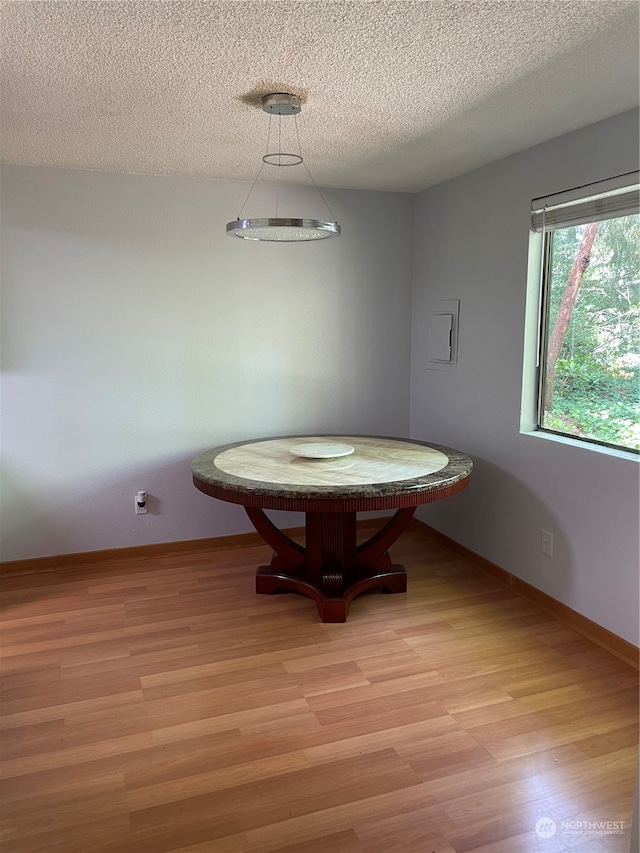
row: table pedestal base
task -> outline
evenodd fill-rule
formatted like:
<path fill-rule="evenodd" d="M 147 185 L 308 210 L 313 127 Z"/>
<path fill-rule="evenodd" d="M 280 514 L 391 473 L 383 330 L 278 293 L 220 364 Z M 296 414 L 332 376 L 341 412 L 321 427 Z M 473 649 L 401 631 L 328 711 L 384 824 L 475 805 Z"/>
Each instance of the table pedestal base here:
<path fill-rule="evenodd" d="M 361 545 L 356 544 L 356 512 L 306 513 L 306 547 L 302 547 L 277 529 L 261 509 L 247 507 L 246 511 L 257 531 L 275 549 L 270 565 L 258 567 L 256 578 L 256 592 L 260 594 L 272 594 L 278 591 L 293 591 L 307 595 L 316 602 L 321 620 L 325 622 L 346 622 L 352 598 L 368 590 L 380 587 L 391 593 L 407 592 L 407 578 L 403 566 L 392 564 L 387 550 L 407 526 L 416 508 L 412 507 L 399 509 L 381 530 Z"/>
<path fill-rule="evenodd" d="M 346 621 L 351 601 L 358 595 L 372 588 L 381 587 L 392 593 L 401 593 L 407 591 L 407 578 L 403 565 L 392 565 L 391 570 L 374 574 L 353 583 L 334 597 L 327 597 L 323 591 L 307 581 L 281 572 L 276 572 L 269 566 L 259 566 L 256 575 L 256 593 L 272 594 L 278 591 L 293 591 L 305 594 L 316 602 L 321 621 L 327 623 L 341 623 Z"/>

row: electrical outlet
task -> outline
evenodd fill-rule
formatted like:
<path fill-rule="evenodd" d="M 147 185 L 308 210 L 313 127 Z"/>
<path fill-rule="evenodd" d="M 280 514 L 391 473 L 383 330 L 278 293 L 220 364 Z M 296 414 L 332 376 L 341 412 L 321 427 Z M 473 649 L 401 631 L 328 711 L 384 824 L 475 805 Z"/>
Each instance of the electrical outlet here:
<path fill-rule="evenodd" d="M 147 495 L 145 491 L 141 491 L 136 494 L 134 501 L 135 515 L 148 514 Z"/>
<path fill-rule="evenodd" d="M 542 553 L 549 557 L 553 557 L 553 533 L 547 530 L 543 529 L 541 531 L 541 549 Z"/>

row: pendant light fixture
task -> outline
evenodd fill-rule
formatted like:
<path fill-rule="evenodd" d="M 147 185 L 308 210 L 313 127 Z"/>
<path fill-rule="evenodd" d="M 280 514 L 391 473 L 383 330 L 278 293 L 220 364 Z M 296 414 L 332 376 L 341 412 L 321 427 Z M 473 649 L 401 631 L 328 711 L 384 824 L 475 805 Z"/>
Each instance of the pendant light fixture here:
<path fill-rule="evenodd" d="M 296 116 L 301 110 L 300 98 L 288 93 L 272 93 L 262 96 L 262 110 L 270 115 L 267 143 L 267 152 L 262 158 L 262 164 L 236 220 L 227 223 L 226 232 L 228 236 L 257 241 L 280 242 L 289 242 L 312 241 L 339 236 L 341 229 L 326 201 L 303 160 L 300 150 L 300 144 Z M 310 179 L 328 211 L 332 221 L 306 218 L 286 218 L 278 217 L 278 203 L 276 198 L 275 217 L 251 219 L 240 218 L 265 165 L 273 166 L 279 169 L 303 165 Z M 281 151 L 281 122 L 283 117 L 293 116 L 297 142 L 298 153 L 288 153 Z M 278 150 L 270 153 L 271 129 L 272 116 L 278 116 Z M 279 171 L 277 183 L 279 188 Z"/>

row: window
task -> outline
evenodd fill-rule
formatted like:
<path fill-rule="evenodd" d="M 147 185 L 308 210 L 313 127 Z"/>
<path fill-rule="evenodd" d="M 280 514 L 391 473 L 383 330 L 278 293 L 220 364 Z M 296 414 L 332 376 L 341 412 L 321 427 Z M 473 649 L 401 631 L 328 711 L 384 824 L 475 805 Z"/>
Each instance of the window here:
<path fill-rule="evenodd" d="M 640 220 L 636 174 L 613 182 L 582 189 L 578 199 L 576 191 L 533 201 L 532 229 L 542 233 L 542 281 L 539 346 L 537 429 L 627 450 L 640 451 Z M 628 185 L 611 189 L 611 183 Z"/>

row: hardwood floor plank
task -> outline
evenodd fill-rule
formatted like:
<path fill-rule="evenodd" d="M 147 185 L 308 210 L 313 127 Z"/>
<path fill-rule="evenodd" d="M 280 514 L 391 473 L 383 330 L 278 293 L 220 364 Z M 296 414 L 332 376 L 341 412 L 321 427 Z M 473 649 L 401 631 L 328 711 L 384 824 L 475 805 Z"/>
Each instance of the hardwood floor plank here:
<path fill-rule="evenodd" d="M 49 720 L 33 723 L 28 723 L 19 727 L 15 727 L 11 738 L 6 738 L 2 745 L 1 752 L 2 760 L 4 761 L 49 751 L 56 748 L 65 733 L 65 722 L 63 717 Z"/>
<path fill-rule="evenodd" d="M 295 699 L 286 702 L 220 714 L 186 722 L 182 722 L 153 730 L 153 740 L 158 743 L 171 743 L 177 741 L 238 728 L 245 732 L 251 732 L 256 726 L 260 726 L 270 722 L 275 726 L 287 726 L 291 724 L 291 719 L 300 716 L 310 716 L 317 720 L 311 711 L 306 700 L 302 699 Z"/>
<path fill-rule="evenodd" d="M 119 791 L 112 786 L 109 790 L 103 790 L 100 795 L 82 799 L 78 798 L 70 802 L 63 802 L 60 798 L 37 802 L 31 799 L 28 817 L 18 803 L 5 807 L 0 835 L 3 850 L 6 842 L 19 830 L 20 834 L 25 840 L 40 835 L 54 833 L 74 834 L 84 824 L 100 821 L 118 820 L 126 815 L 126 793 L 123 786 Z M 23 825 L 27 816 L 28 828 Z"/>
<path fill-rule="evenodd" d="M 301 690 L 295 684 L 275 685 L 271 679 L 263 679 L 229 686 L 192 692 L 185 692 L 176 696 L 168 696 L 146 701 L 146 710 L 154 729 L 165 729 L 174 725 L 216 717 L 216 709 L 225 708 L 227 717 L 233 717 L 236 713 L 268 706 L 275 706 L 303 698 Z"/>
<path fill-rule="evenodd" d="M 411 787 L 394 790 L 300 815 L 293 815 L 282 821 L 247 830 L 246 834 L 251 846 L 250 850 L 265 853 L 276 853 L 284 847 L 295 847 L 296 843 L 299 850 L 303 851 L 307 842 L 325 833 L 354 829 L 359 839 L 364 828 L 368 827 L 373 820 L 382 820 L 399 816 L 405 821 L 417 809 L 428 810 L 431 825 L 450 825 L 450 821 L 443 809 L 437 804 L 423 784 L 418 784 Z"/>
<path fill-rule="evenodd" d="M 314 839 L 306 839 L 304 845 L 305 853 L 363 853 L 364 849 L 361 844 L 356 834 L 353 830 L 347 830 L 337 833 L 333 833 Z M 298 843 L 280 848 L 276 853 L 299 853 L 300 847 Z"/>
<path fill-rule="evenodd" d="M 415 691 L 428 692 L 430 699 L 434 697 L 431 687 L 441 682 L 438 672 L 434 671 L 429 673 L 417 673 L 377 682 L 375 685 L 367 681 L 357 686 L 319 693 L 312 696 L 307 696 L 311 708 L 316 712 L 326 709 L 356 705 L 363 702 L 367 703 L 388 696 L 397 696 L 402 693 Z"/>
<path fill-rule="evenodd" d="M 131 825 L 140 853 L 158 853 L 184 839 L 195 842 L 213 839 L 313 811 L 321 811 L 331 806 L 365 799 L 387 791 L 411 787 L 420 780 L 392 749 L 377 753 L 337 761 L 311 769 L 300 769 L 272 776 L 269 785 L 256 781 L 131 813 Z"/>
<path fill-rule="evenodd" d="M 142 699 L 142 690 L 138 689 L 124 693 L 113 692 L 93 698 L 70 702 L 61 701 L 57 703 L 47 704 L 28 710 L 10 714 L 9 713 L 0 715 L 0 731 L 4 729 L 12 729 L 30 723 L 44 722 L 61 718 L 75 719 L 94 710 L 99 710 L 116 714 L 120 706 L 129 704 L 134 701 Z M 65 693 L 56 697 L 61 700 L 69 698 Z M 10 738 L 8 734 L 2 741 L 3 743 Z"/>
<path fill-rule="evenodd" d="M 280 775 L 309 767 L 309 763 L 303 751 L 274 755 L 242 763 L 237 762 L 218 769 L 190 775 L 184 775 L 179 778 L 130 790 L 127 797 L 129 810 L 133 812 L 156 807 L 163 804 L 170 804 L 200 796 L 206 796 L 216 792 L 225 791 L 261 780 L 270 780 Z"/>
<path fill-rule="evenodd" d="M 59 853 L 86 853 L 90 850 L 105 853 L 124 853 L 135 849 L 132 843 L 128 815 L 122 812 L 105 816 L 100 813 L 100 804 L 97 800 L 93 807 L 93 812 L 102 815 L 94 820 L 90 819 L 78 824 L 60 827 L 53 825 L 38 833 L 29 833 L 20 837 L 14 837 L 4 840 L 2 846 L 3 853 Z"/>
<path fill-rule="evenodd" d="M 17 759 L 3 761 L 0 770 L 2 778 L 7 778 L 41 772 L 52 769 L 66 767 L 90 761 L 103 756 L 128 753 L 151 745 L 153 741 L 150 733 L 144 732 L 80 746 L 65 748 Z"/>
<path fill-rule="evenodd" d="M 365 853 L 425 853 L 425 851 L 441 853 L 458 853 L 440 832 L 434 828 L 434 824 L 449 826 L 450 831 L 453 827 L 453 823 L 444 821 L 441 813 L 434 821 L 434 808 L 430 807 L 420 808 L 405 814 L 395 815 L 381 819 L 372 818 L 371 822 L 358 826 L 358 835 L 361 840 Z"/>

